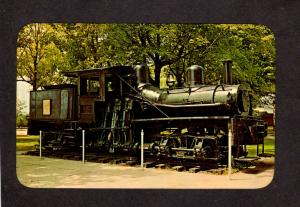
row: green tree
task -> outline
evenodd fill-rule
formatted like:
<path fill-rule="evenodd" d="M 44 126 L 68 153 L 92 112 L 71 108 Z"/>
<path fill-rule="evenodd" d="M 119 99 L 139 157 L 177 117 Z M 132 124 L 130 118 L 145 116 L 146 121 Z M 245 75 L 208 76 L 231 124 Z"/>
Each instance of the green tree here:
<path fill-rule="evenodd" d="M 217 46 L 208 56 L 213 57 L 213 59 L 233 59 L 233 70 L 235 83 L 243 83 L 249 89 L 259 96 L 268 94 L 269 93 L 275 93 L 275 41 L 273 33 L 266 27 L 262 25 L 254 25 L 249 24 L 245 25 L 219 25 L 226 31 L 226 38 L 221 39 Z"/>
<path fill-rule="evenodd" d="M 108 25 L 94 24 L 53 24 L 52 27 L 56 32 L 56 34 L 53 39 L 62 54 L 63 53 L 65 56 L 65 61 L 68 62 L 69 68 L 66 68 L 66 70 L 80 70 L 88 68 L 93 68 L 102 67 L 106 66 L 110 64 L 108 59 L 106 58 L 108 53 L 103 45 L 103 41 L 106 35 L 105 32 Z"/>
<path fill-rule="evenodd" d="M 108 34 L 107 40 L 113 50 L 115 55 L 114 58 L 118 58 L 121 63 L 130 64 L 138 62 L 145 62 L 154 68 L 154 84 L 159 87 L 160 81 L 160 75 L 163 67 L 178 63 L 181 59 L 187 59 L 194 54 L 199 53 L 208 43 L 207 38 L 200 35 L 195 31 L 201 30 L 201 26 L 197 25 L 171 24 L 131 24 L 129 25 L 112 25 Z"/>
<path fill-rule="evenodd" d="M 186 46 L 185 53 L 181 59 L 173 64 L 169 65 L 169 70 L 176 78 L 177 82 L 177 86 L 180 87 L 183 85 L 184 77 L 187 68 L 192 65 L 201 65 L 205 70 L 205 74 L 204 72 L 206 83 L 208 84 L 220 79 L 220 74 L 217 62 L 222 62 L 218 59 L 210 56 L 217 47 L 221 39 L 226 37 L 226 31 L 223 30 L 216 25 L 211 25 L 205 24 L 203 25 L 185 25 L 189 28 L 185 29 L 190 33 L 193 33 L 192 38 L 185 44 Z M 200 39 L 203 41 L 199 42 L 199 40 Z"/>
<path fill-rule="evenodd" d="M 22 28 L 19 33 L 17 45 L 17 81 L 24 81 L 30 83 L 33 87 L 34 92 L 39 87 L 44 85 L 57 83 L 62 81 L 62 77 L 58 73 L 63 70 L 67 67 L 63 53 L 60 52 L 56 45 L 53 41 L 53 37 L 57 35 L 49 24 L 40 24 L 36 23 L 27 25 Z"/>
<path fill-rule="evenodd" d="M 154 84 L 159 87 L 161 75 L 165 76 L 169 73 L 173 74 L 177 81 L 177 86 L 182 87 L 186 68 L 194 64 L 202 66 L 205 70 L 205 78 L 207 84 L 220 82 L 222 78 L 222 59 L 233 59 L 233 70 L 235 83 L 242 83 L 256 94 L 262 95 L 275 92 L 275 43 L 273 33 L 266 27 L 261 25 L 203 24 L 50 24 L 32 24 L 24 27 L 20 32 L 18 43 L 18 78 L 37 86 L 59 83 L 65 81 L 60 74 L 61 71 L 103 67 L 114 65 L 131 65 L 143 62 L 150 66 Z"/>
<path fill-rule="evenodd" d="M 16 125 L 17 127 L 26 126 L 27 124 L 27 120 L 26 115 L 23 110 L 26 106 L 25 102 L 21 101 L 22 100 L 17 99 L 16 108 Z"/>

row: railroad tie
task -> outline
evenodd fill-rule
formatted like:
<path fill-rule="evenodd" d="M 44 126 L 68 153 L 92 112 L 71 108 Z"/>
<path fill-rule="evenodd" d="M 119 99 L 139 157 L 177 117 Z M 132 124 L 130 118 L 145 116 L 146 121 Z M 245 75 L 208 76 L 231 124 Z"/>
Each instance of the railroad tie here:
<path fill-rule="evenodd" d="M 148 168 L 150 168 L 155 166 L 155 162 L 145 162 L 144 164 L 143 162 L 143 167 Z"/>
<path fill-rule="evenodd" d="M 196 166 L 196 167 L 191 168 L 190 167 L 189 172 L 194 173 L 196 173 L 200 171 L 201 170 L 200 166 Z"/>
<path fill-rule="evenodd" d="M 174 170 L 180 172 L 184 171 L 185 169 L 185 167 L 183 166 L 175 166 L 171 168 L 173 169 L 171 170 Z"/>
<path fill-rule="evenodd" d="M 161 169 L 165 169 L 166 168 L 166 164 L 158 164 L 154 166 L 156 167 L 155 168 Z"/>

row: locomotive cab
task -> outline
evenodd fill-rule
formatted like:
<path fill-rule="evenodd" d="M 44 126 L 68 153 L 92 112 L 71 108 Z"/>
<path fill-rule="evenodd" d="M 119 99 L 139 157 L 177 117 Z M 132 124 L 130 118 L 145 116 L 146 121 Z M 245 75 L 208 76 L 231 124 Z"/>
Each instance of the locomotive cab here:
<path fill-rule="evenodd" d="M 116 99 L 120 99 L 123 95 L 123 93 L 128 91 L 127 87 L 125 86 L 115 74 L 125 75 L 131 74 L 133 69 L 128 66 L 116 66 L 116 67 L 82 70 L 70 72 L 65 72 L 65 76 L 70 77 L 77 77 L 78 93 L 78 120 L 81 124 L 85 125 L 89 125 L 93 123 L 97 123 L 102 122 L 106 112 L 112 108 Z"/>

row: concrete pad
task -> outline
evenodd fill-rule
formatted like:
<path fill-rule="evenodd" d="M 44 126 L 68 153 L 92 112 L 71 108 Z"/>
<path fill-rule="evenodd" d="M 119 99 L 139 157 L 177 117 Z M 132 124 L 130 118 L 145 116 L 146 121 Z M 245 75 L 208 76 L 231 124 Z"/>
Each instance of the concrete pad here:
<path fill-rule="evenodd" d="M 116 188 L 129 189 L 146 188 L 169 189 L 252 189 L 264 187 L 270 183 L 273 177 L 274 171 L 274 158 L 267 158 L 255 169 L 247 169 L 245 172 L 241 171 L 233 173 L 230 177 L 224 174 L 220 175 L 211 174 L 203 171 L 197 173 L 181 172 L 177 172 L 170 169 L 160 170 L 153 168 L 140 168 L 140 166 L 133 167 L 89 162 L 85 163 L 78 161 L 58 159 L 48 158 L 41 159 L 35 156 L 21 155 L 17 155 L 16 165 L 17 177 L 22 185 L 33 188 Z"/>

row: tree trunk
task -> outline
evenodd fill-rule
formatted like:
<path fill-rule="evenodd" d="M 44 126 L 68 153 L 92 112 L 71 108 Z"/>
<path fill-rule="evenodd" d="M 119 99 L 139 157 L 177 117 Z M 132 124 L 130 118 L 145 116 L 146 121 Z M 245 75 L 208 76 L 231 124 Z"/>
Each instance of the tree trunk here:
<path fill-rule="evenodd" d="M 39 35 L 40 29 L 39 31 L 39 26 L 37 23 L 35 26 L 35 54 L 33 58 L 34 58 L 33 67 L 34 71 L 33 78 L 33 91 L 36 91 L 37 89 L 37 73 L 38 65 L 39 49 Z"/>
<path fill-rule="evenodd" d="M 35 56 L 34 62 L 34 66 L 33 64 L 34 70 L 33 79 L 32 83 L 33 87 L 33 91 L 36 91 L 37 89 L 37 59 Z"/>
<path fill-rule="evenodd" d="M 36 91 L 37 89 L 37 79 L 36 81 L 37 77 L 37 72 L 35 69 L 34 73 L 33 84 L 32 83 L 33 87 L 33 91 Z"/>
<path fill-rule="evenodd" d="M 156 58 L 154 62 L 155 64 L 154 74 L 155 76 L 154 85 L 158 87 L 160 87 L 160 75 L 162 67 L 163 66 L 161 60 L 158 58 Z"/>
<path fill-rule="evenodd" d="M 177 87 L 183 87 L 182 74 L 181 72 L 180 74 L 178 73 L 175 75 L 177 83 Z"/>

